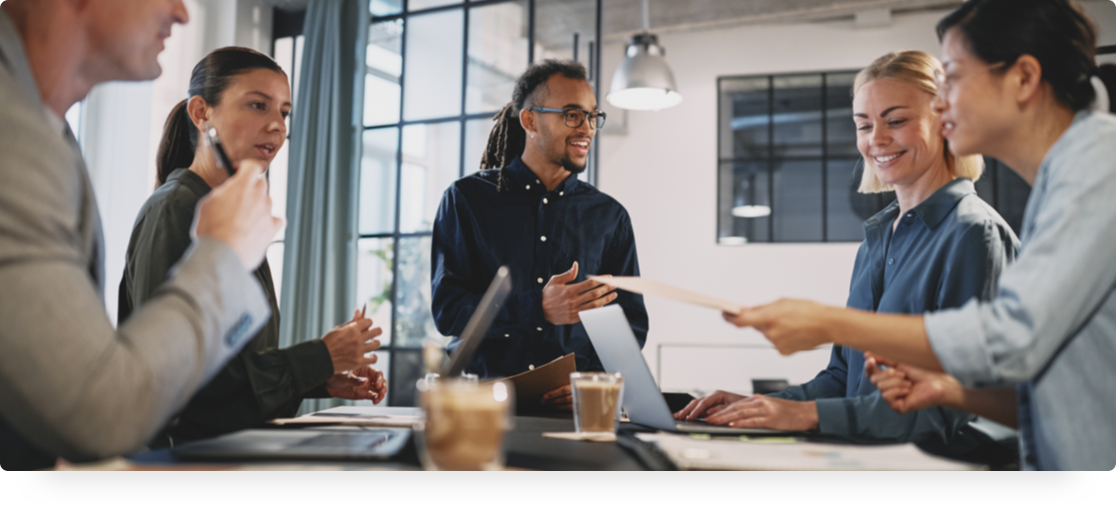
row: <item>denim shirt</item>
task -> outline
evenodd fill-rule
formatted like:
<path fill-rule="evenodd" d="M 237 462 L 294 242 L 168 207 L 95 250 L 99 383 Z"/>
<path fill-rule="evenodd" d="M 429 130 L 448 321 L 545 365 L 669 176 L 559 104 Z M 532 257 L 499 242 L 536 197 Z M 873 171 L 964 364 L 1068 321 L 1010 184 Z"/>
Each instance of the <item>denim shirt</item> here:
<path fill-rule="evenodd" d="M 456 181 L 444 194 L 434 223 L 432 241 L 432 314 L 439 333 L 459 337 L 500 265 L 509 266 L 513 286 L 512 293 L 467 368 L 482 377 L 510 376 L 547 363 L 566 354 L 575 353 L 578 371 L 604 371 L 582 324 L 552 325 L 543 317 L 542 291 L 551 276 L 567 272 L 576 260 L 580 268 L 574 283 L 584 281 L 588 275 L 639 276 L 639 269 L 632 226 L 626 210 L 616 200 L 571 175 L 550 192 L 518 157 L 506 169 L 505 190 L 496 191 L 500 170 L 484 170 Z M 641 348 L 647 339 L 648 319 L 642 296 L 618 290 L 617 302 L 623 309 Z M 455 337 L 449 348 L 456 348 L 460 339 Z"/>
<path fill-rule="evenodd" d="M 1112 470 L 1116 463 L 1116 239 L 1116 117 L 1082 111 L 1045 157 L 1037 173 L 1022 225 L 1022 247 L 1017 261 L 1003 273 L 995 299 L 970 302 L 959 309 L 927 314 L 924 324 L 931 345 L 946 371 L 968 387 L 1017 385 L 1022 462 L 1025 469 L 1056 470 Z"/>
<path fill-rule="evenodd" d="M 994 294 L 1000 273 L 1015 256 L 1019 242 L 1007 223 L 977 195 L 970 179 L 958 178 L 948 183 L 901 217 L 897 201 L 864 223 L 866 240 L 861 244 L 854 267 L 847 307 L 884 313 L 913 314 L 960 306 L 971 298 L 990 299 Z M 981 438 L 967 426 L 977 417 L 963 411 L 937 407 L 904 414 L 895 413 L 882 398 L 878 390 L 864 375 L 864 353 L 850 347 L 834 346 L 829 367 L 808 383 L 774 394 L 779 397 L 796 400 L 816 400 L 820 432 L 860 441 L 885 442 L 914 442 L 932 453 L 958 457 L 976 448 Z M 892 225 L 898 217 L 900 221 L 892 233 Z"/>

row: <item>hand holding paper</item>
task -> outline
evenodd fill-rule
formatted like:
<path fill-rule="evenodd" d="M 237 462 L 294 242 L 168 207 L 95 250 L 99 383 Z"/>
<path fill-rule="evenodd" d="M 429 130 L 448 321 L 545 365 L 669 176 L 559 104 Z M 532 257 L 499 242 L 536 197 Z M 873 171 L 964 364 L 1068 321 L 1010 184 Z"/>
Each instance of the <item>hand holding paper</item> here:
<path fill-rule="evenodd" d="M 724 312 L 737 313 L 744 309 L 742 305 L 697 293 L 656 281 L 640 277 L 621 276 L 617 277 L 597 276 L 588 276 L 589 279 L 627 291 L 647 295 L 655 295 L 697 305 L 718 309 Z"/>

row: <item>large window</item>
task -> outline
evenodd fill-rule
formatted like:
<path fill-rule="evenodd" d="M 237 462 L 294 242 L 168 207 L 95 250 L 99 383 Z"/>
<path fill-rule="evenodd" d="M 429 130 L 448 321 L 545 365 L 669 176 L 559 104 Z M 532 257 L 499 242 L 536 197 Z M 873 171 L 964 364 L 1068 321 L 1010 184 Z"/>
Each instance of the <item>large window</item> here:
<path fill-rule="evenodd" d="M 861 194 L 856 191 L 864 165 L 856 146 L 856 133 L 852 117 L 851 87 L 857 71 L 718 78 L 718 243 L 724 245 L 776 242 L 843 242 L 863 240 L 862 222 L 893 202 L 895 193 Z M 994 159 L 988 158 L 985 174 L 976 184 L 978 194 L 997 209 L 1018 233 L 1029 188 L 1015 173 Z"/>
<path fill-rule="evenodd" d="M 360 181 L 357 303 L 367 302 L 373 319 L 386 330 L 379 365 L 389 375 L 389 405 L 414 405 L 414 384 L 423 374 L 421 347 L 424 338 L 442 339 L 435 328 L 430 309 L 431 230 L 442 194 L 454 180 L 477 171 L 496 113 L 510 101 L 514 82 L 532 60 L 575 57 L 590 66 L 591 82 L 599 89 L 596 68 L 599 0 L 511 0 L 462 2 L 449 0 L 373 0 L 369 3 L 372 20 L 368 32 L 363 116 L 364 126 Z M 591 182 L 596 172 L 594 156 L 582 177 Z"/>

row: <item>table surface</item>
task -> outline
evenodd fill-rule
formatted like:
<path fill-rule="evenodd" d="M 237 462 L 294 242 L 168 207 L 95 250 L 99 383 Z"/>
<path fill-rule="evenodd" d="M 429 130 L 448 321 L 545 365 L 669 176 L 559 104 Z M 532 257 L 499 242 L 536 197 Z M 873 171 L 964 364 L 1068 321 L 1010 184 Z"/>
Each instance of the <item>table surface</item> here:
<path fill-rule="evenodd" d="M 648 469 L 635 454 L 618 443 L 609 443 L 563 440 L 542 437 L 543 432 L 574 432 L 572 416 L 568 413 L 533 413 L 515 416 L 512 430 L 507 433 L 505 441 L 506 465 L 509 469 L 540 470 L 576 470 L 595 471 L 610 470 L 631 471 Z M 126 457 L 131 466 L 164 469 L 228 470 L 245 468 L 286 470 L 304 468 L 328 468 L 342 470 L 421 470 L 413 436 L 405 448 L 391 460 L 382 462 L 320 461 L 306 461 L 292 460 L 231 462 L 224 461 L 204 462 L 179 460 L 169 449 L 147 451 Z M 286 427 L 277 429 L 299 429 Z"/>

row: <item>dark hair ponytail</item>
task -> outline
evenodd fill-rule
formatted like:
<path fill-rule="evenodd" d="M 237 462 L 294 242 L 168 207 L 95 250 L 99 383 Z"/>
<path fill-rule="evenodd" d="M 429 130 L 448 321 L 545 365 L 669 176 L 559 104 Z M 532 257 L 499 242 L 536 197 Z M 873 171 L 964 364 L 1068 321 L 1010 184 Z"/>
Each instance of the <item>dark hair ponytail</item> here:
<path fill-rule="evenodd" d="M 166 182 L 166 178 L 173 170 L 190 166 L 194 160 L 195 149 L 191 134 L 194 127 L 187 112 L 187 107 L 188 100 L 183 99 L 173 108 L 165 123 L 163 136 L 158 147 L 157 156 L 158 186 Z"/>
<path fill-rule="evenodd" d="M 523 153 L 526 145 L 526 133 L 519 120 L 520 113 L 525 106 L 541 104 L 544 100 L 547 90 L 545 84 L 553 75 L 560 74 L 571 79 L 587 80 L 587 72 L 584 66 L 577 62 L 570 60 L 548 59 L 532 65 L 516 80 L 512 101 L 492 118 L 497 123 L 491 131 L 486 149 L 480 165 L 481 169 L 501 169 L 496 190 L 503 191 L 507 179 L 504 168 Z"/>
<path fill-rule="evenodd" d="M 158 186 L 164 183 L 171 172 L 179 168 L 187 168 L 192 164 L 197 146 L 198 132 L 189 115 L 187 106 L 190 98 L 200 96 L 211 106 L 218 105 L 225 90 L 230 86 L 237 75 L 258 69 L 272 70 L 286 77 L 285 73 L 277 63 L 267 55 L 251 49 L 242 47 L 226 47 L 215 50 L 202 59 L 193 69 L 188 90 L 188 98 L 180 102 L 173 108 L 164 125 L 164 132 L 159 145 L 157 156 Z"/>
<path fill-rule="evenodd" d="M 1002 62 L 1009 66 L 1015 63 L 1020 56 L 1027 54 L 1036 58 L 1042 68 L 1042 78 L 1051 84 L 1056 99 L 1073 111 L 1089 108 L 1096 96 L 1090 80 L 1097 72 L 1095 57 L 1097 36 L 1095 27 L 1075 0 L 969 0 L 940 21 L 936 28 L 940 40 L 950 30 L 956 28 L 966 39 L 970 51 L 986 63 L 993 64 Z"/>

